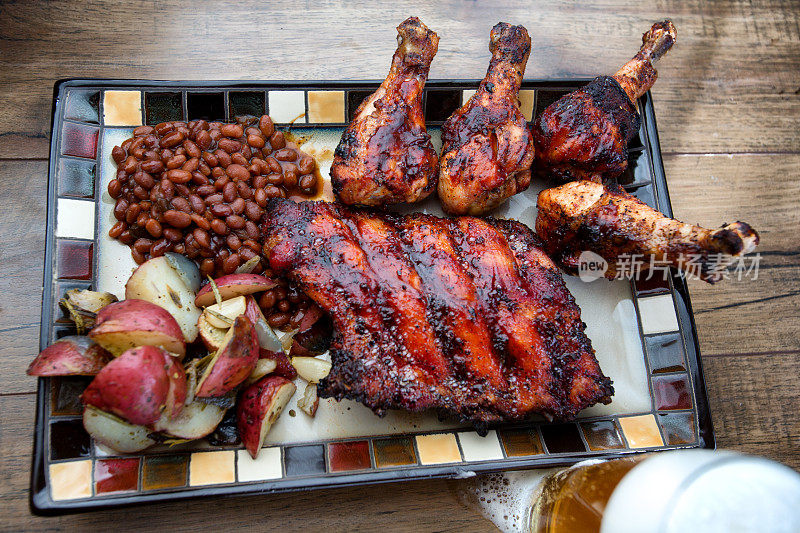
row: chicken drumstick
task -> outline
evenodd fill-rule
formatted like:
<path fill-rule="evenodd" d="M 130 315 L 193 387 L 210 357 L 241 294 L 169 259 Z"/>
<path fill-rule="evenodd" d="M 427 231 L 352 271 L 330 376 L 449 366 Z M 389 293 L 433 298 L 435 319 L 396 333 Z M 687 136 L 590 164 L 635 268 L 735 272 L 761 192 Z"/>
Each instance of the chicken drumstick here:
<path fill-rule="evenodd" d="M 438 159 L 425 126 L 422 103 L 422 94 L 432 60 L 438 49 L 438 36 L 415 17 L 410 17 L 398 26 L 398 44 L 388 76 L 379 88 L 360 105 L 353 120 L 344 132 L 335 152 L 331 172 L 333 191 L 341 202 L 351 205 L 374 206 L 419 201 L 432 193 L 436 186 Z"/>
<path fill-rule="evenodd" d="M 490 31 L 490 47 L 492 56 L 486 76 L 475 93 L 465 105 L 448 118 L 442 127 L 443 154 L 440 163 L 438 193 L 444 210 L 451 214 L 463 214 L 480 215 L 496 207 L 511 196 L 527 188 L 531 178 L 530 168 L 534 155 L 533 139 L 526 120 L 519 108 L 518 95 L 531 47 L 531 40 L 524 26 L 512 26 L 506 23 L 499 23 Z"/>
<path fill-rule="evenodd" d="M 608 263 L 605 278 L 613 279 L 619 274 L 617 259 L 626 254 L 636 258 L 640 270 L 647 270 L 652 263 L 667 264 L 697 275 L 706 282 L 713 283 L 723 278 L 723 269 L 737 257 L 752 252 L 759 242 L 758 233 L 746 223 L 736 222 L 715 230 L 711 230 L 674 220 L 645 204 L 616 185 L 608 186 L 588 181 L 575 181 L 539 193 L 536 232 L 543 241 L 545 250 L 552 259 L 568 273 L 577 274 L 582 251 L 591 251 L 603 257 Z"/>
<path fill-rule="evenodd" d="M 671 48 L 676 38 L 676 29 L 670 20 L 655 23 L 644 35 L 641 50 L 613 76 L 600 76 L 584 87 L 563 97 L 549 106 L 535 119 L 533 132 L 536 150 L 535 168 L 537 173 L 556 180 L 569 181 L 581 179 L 599 182 L 612 179 L 621 174 L 627 167 L 627 144 L 639 129 L 640 119 L 636 109 L 636 100 L 654 85 L 657 75 L 653 63 Z"/>

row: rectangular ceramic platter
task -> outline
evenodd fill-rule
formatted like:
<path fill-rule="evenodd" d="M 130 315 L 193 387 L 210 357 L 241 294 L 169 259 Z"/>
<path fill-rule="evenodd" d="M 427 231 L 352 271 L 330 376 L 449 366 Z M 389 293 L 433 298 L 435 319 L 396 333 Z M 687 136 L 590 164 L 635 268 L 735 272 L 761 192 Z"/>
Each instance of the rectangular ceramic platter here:
<path fill-rule="evenodd" d="M 58 412 L 55 406 L 70 402 L 57 396 L 65 388 L 77 393 L 80 387 L 67 387 L 60 381 L 41 380 L 32 499 L 35 510 L 44 512 L 209 494 L 256 492 L 423 477 L 462 475 L 472 472 L 568 463 L 590 456 L 606 456 L 645 450 L 713 445 L 688 298 L 681 278 L 636 285 L 626 281 L 598 280 L 588 283 L 567 275 L 564 280 L 577 301 L 602 370 L 614 381 L 615 393 L 611 404 L 594 406 L 579 414 L 578 423 L 550 425 L 541 420 L 499 428 L 480 438 L 468 425 L 438 420 L 434 414 L 413 414 L 395 411 L 380 419 L 359 403 L 323 399 L 313 419 L 296 407 L 297 393 L 270 432 L 258 461 L 253 462 L 240 447 L 214 447 L 204 442 L 171 447 L 156 447 L 132 456 L 119 456 L 95 444 L 73 451 L 63 444 L 63 427 L 70 424 L 80 433 L 79 416 Z M 291 133 L 317 161 L 325 181 L 346 120 L 360 99 L 378 85 L 373 82 L 314 84 L 298 82 L 240 86 L 222 83 L 196 87 L 186 83 L 86 81 L 73 80 L 57 85 L 52 138 L 48 235 L 41 344 L 68 332 L 57 303 L 63 291 L 74 286 L 89 286 L 124 297 L 124 284 L 135 266 L 128 247 L 108 237 L 108 229 L 116 222 L 107 186 L 117 171 L 110 152 L 153 114 L 157 94 L 182 103 L 176 118 L 232 119 L 235 100 L 251 92 L 264 107 L 247 114 L 257 115 L 267 109 L 280 128 Z M 626 188 L 651 205 L 670 213 L 649 93 L 639 103 L 643 126 L 630 148 L 631 159 Z M 477 81 L 431 81 L 426 88 L 426 117 L 435 147 L 440 150 L 440 121 L 469 97 Z M 560 95 L 582 85 L 586 81 L 526 82 L 521 95 L 522 107 L 529 119 Z M 549 185 L 534 179 L 530 188 L 495 211 L 492 216 L 517 220 L 534 227 L 537 193 Z M 85 162 L 95 164 L 92 194 L 63 193 L 64 167 Z M 60 250 L 88 244 L 89 276 L 76 276 Z M 221 96 L 225 115 L 217 116 L 191 105 L 195 94 L 205 97 L 212 90 Z M 85 153 L 73 149 L 76 127 L 97 135 L 96 150 Z M 178 468 L 180 483 L 160 483 L 152 458 Z M 93 95 L 97 111 L 73 119 L 75 100 Z M 130 486 L 116 484 L 112 473 L 136 468 L 137 481 Z M 411 209 L 442 216 L 435 198 Z M 327 180 L 320 199 L 333 200 Z M 306 385 L 298 379 L 299 391 Z"/>

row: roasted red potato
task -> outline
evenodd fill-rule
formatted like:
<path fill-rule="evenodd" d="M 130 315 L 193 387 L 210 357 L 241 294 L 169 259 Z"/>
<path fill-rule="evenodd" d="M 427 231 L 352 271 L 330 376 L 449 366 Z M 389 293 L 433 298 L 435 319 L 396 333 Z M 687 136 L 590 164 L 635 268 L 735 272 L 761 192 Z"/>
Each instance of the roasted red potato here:
<path fill-rule="evenodd" d="M 113 357 L 109 352 L 87 337 L 83 336 L 67 336 L 57 341 L 42 351 L 28 367 L 27 374 L 31 376 L 58 376 L 81 375 L 96 375 Z"/>
<path fill-rule="evenodd" d="M 102 308 L 97 316 L 95 327 L 88 333 L 89 337 L 113 354 L 118 355 L 127 350 L 139 346 L 157 346 L 182 358 L 185 354 L 185 343 L 181 328 L 170 313 L 158 305 L 140 299 L 130 299 L 111 304 Z"/>
<path fill-rule="evenodd" d="M 103 368 L 82 394 L 84 404 L 93 406 L 100 410 L 116 415 L 133 424 L 146 426 L 157 422 L 164 411 L 171 414 L 178 414 L 186 397 L 186 379 L 181 365 L 163 350 L 152 346 L 143 346 L 126 351 Z"/>
<path fill-rule="evenodd" d="M 296 390 L 294 383 L 280 376 L 270 375 L 247 388 L 240 399 L 237 408 L 237 420 L 240 437 L 251 457 L 256 458 L 272 425 L 278 418 L 281 412 Z"/>
<path fill-rule="evenodd" d="M 178 324 L 187 342 L 193 342 L 198 335 L 197 322 L 201 311 L 194 303 L 196 288 L 199 284 L 199 271 L 192 261 L 179 261 L 173 253 L 168 256 L 163 256 L 150 259 L 140 265 L 132 274 L 126 284 L 125 289 L 126 299 L 137 299 L 144 300 L 159 306 L 171 314 Z"/>
<path fill-rule="evenodd" d="M 223 276 L 214 280 L 223 301 L 238 296 L 251 294 L 264 291 L 276 287 L 277 283 L 270 279 L 264 276 L 256 274 L 246 274 L 242 273 Z M 201 307 L 205 307 L 216 303 L 215 296 L 211 285 L 209 282 L 199 290 L 195 299 L 195 305 Z"/>
<path fill-rule="evenodd" d="M 176 438 L 192 440 L 204 437 L 212 433 L 217 427 L 224 417 L 226 410 L 216 405 L 196 400 L 184 407 L 179 415 L 171 418 L 164 416 L 152 427 L 155 430 Z"/>
<path fill-rule="evenodd" d="M 216 397 L 223 396 L 245 381 L 255 367 L 259 354 L 259 348 L 254 329 L 250 321 L 244 316 L 238 316 L 227 333 L 221 347 L 217 351 L 200 379 L 196 393 L 196 397 Z"/>
<path fill-rule="evenodd" d="M 83 425 L 87 432 L 94 440 L 103 444 L 120 453 L 134 453 L 153 445 L 156 442 L 149 437 L 151 431 L 146 427 L 129 423 L 116 416 L 87 404 L 84 410 L 83 417 Z"/>

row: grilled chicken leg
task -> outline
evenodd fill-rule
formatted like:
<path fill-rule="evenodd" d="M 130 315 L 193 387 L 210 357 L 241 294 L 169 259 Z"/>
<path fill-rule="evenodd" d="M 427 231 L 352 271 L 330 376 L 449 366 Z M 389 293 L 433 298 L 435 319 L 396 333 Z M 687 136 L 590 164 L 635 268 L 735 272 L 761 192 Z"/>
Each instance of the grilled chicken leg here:
<path fill-rule="evenodd" d="M 640 119 L 636 109 L 636 100 L 655 84 L 657 76 L 653 63 L 671 48 L 676 38 L 676 29 L 670 20 L 656 23 L 644 36 L 641 50 L 612 77 L 600 76 L 581 89 L 566 95 L 546 108 L 542 114 L 536 117 L 533 131 L 536 150 L 536 172 L 547 178 L 563 181 L 582 179 L 600 182 L 613 179 L 627 168 L 627 144 L 639 129 Z"/>
<path fill-rule="evenodd" d="M 492 56 L 487 73 L 476 92 L 465 105 L 448 118 L 442 127 L 443 153 L 440 163 L 438 193 L 445 211 L 451 214 L 482 214 L 496 207 L 511 196 L 527 188 L 531 179 L 530 169 L 534 154 L 533 139 L 526 120 L 519 108 L 518 95 L 531 47 L 531 40 L 525 27 L 499 23 L 490 32 L 490 47 Z"/>
<path fill-rule="evenodd" d="M 617 185 L 608 186 L 588 181 L 578 181 L 542 191 L 539 195 L 536 231 L 544 243 L 545 252 L 568 273 L 577 274 L 582 251 L 591 251 L 603 257 L 609 263 L 605 278 L 614 279 L 622 267 L 638 266 L 640 271 L 646 270 L 653 264 L 670 265 L 695 275 L 711 284 L 722 279 L 723 269 L 737 257 L 752 252 L 759 241 L 758 233 L 746 223 L 736 222 L 715 230 L 706 229 L 669 218 L 624 191 Z M 631 261 L 617 262 L 623 256 L 628 256 Z"/>
<path fill-rule="evenodd" d="M 376 206 L 406 202 L 416 202 L 430 195 L 436 187 L 437 157 L 424 122 L 422 94 L 432 60 L 438 50 L 438 36 L 415 17 L 410 17 L 398 26 L 398 44 L 388 76 L 379 88 L 360 105 L 353 120 L 344 132 L 335 152 L 331 172 L 333 191 L 341 202 L 351 205 Z"/>

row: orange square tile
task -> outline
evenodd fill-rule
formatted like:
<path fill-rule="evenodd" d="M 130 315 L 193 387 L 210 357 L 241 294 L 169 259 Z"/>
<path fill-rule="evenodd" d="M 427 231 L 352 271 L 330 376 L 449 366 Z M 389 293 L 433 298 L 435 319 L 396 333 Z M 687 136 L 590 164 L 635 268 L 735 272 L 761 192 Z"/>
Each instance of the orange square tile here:
<path fill-rule="evenodd" d="M 51 497 L 54 501 L 61 500 L 67 500 L 92 497 L 92 460 L 83 460 L 52 464 L 49 467 Z"/>
<path fill-rule="evenodd" d="M 110 126 L 137 126 L 142 124 L 141 91 L 108 90 L 104 92 L 103 108 L 104 124 Z"/>
<path fill-rule="evenodd" d="M 311 123 L 345 123 L 344 91 L 308 91 L 308 121 Z"/>
<path fill-rule="evenodd" d="M 235 482 L 235 450 L 229 450 L 227 451 L 197 452 L 192 454 L 190 462 L 189 483 L 190 486 L 231 483 Z"/>
<path fill-rule="evenodd" d="M 641 448 L 663 446 L 663 441 L 660 434 L 659 428 L 653 415 L 641 415 L 639 416 L 625 417 L 619 418 L 619 423 L 625 437 L 628 442 L 630 448 Z"/>
<path fill-rule="evenodd" d="M 416 442 L 421 464 L 425 465 L 461 462 L 461 456 L 456 439 L 455 434 L 446 433 L 441 434 L 436 434 L 416 436 Z"/>

